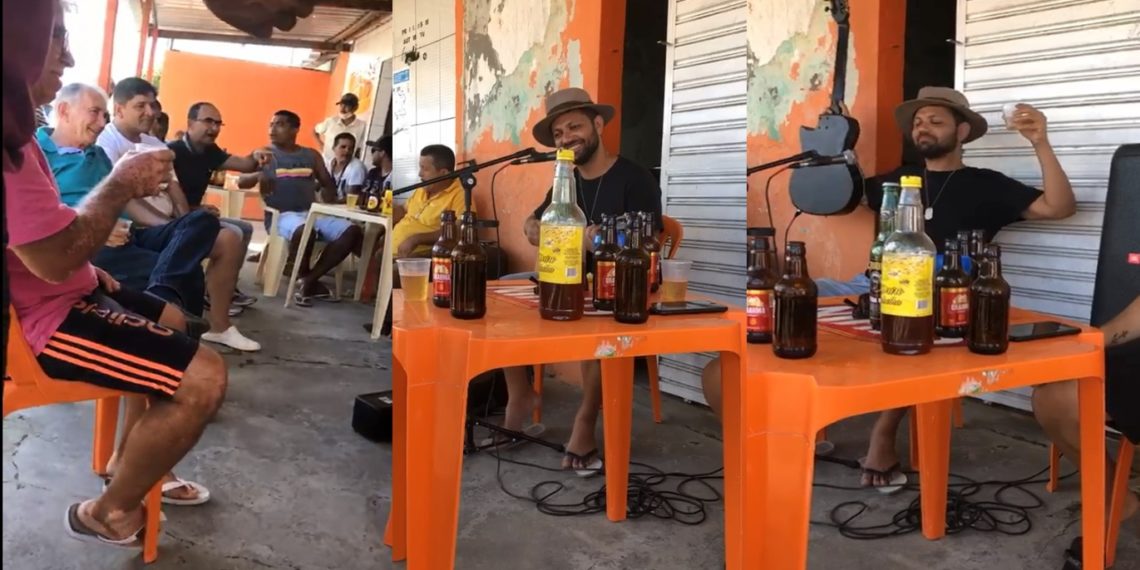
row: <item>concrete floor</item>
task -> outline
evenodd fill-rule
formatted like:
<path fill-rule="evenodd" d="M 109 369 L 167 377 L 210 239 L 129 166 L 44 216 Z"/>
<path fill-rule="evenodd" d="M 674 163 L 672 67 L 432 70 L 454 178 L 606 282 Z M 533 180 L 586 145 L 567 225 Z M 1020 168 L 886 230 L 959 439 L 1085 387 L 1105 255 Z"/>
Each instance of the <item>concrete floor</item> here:
<path fill-rule="evenodd" d="M 168 507 L 159 560 L 152 568 L 218 570 L 404 568 L 391 563 L 381 538 L 390 498 L 390 446 L 367 442 L 349 428 L 354 395 L 389 388 L 390 342 L 370 343 L 360 325 L 370 319 L 370 309 L 350 302 L 307 309 L 284 309 L 279 299 L 263 299 L 238 320 L 240 328 L 265 346 L 260 354 L 229 354 L 230 390 L 219 417 L 176 472 L 211 487 L 212 502 L 200 507 Z M 713 503 L 706 522 L 693 526 L 648 517 L 617 524 L 608 523 L 603 514 L 564 518 L 542 515 L 531 504 L 506 496 L 497 483 L 495 458 L 480 454 L 465 461 L 457 556 L 457 569 L 714 569 L 722 567 L 722 503 Z M 83 404 L 34 409 L 14 415 L 3 422 L 3 567 L 14 570 L 122 569 L 143 567 L 139 558 L 128 551 L 86 545 L 66 538 L 60 524 L 69 503 L 95 495 L 101 484 L 89 469 L 92 406 Z M 1078 531 L 1078 484 L 1074 477 L 1055 495 L 1047 496 L 1035 485 L 1046 506 L 1032 511 L 1033 530 L 1020 537 L 970 531 L 932 543 L 915 534 L 874 541 L 848 540 L 829 527 L 812 526 L 809 568 L 860 570 L 1059 569 L 1063 550 Z M 1046 450 L 1041 433 L 1028 416 L 972 402 L 966 406 L 966 428 L 954 431 L 953 471 L 981 480 L 1023 478 L 1046 466 Z M 718 424 L 706 409 L 666 397 L 664 424 L 653 425 L 643 381 L 639 381 L 634 410 L 633 459 L 667 471 L 708 472 L 722 465 Z M 874 492 L 815 488 L 812 519 L 822 521 L 836 504 L 852 500 L 868 501 L 867 523 L 887 520 L 918 495 L 910 490 L 885 499 Z M 568 483 L 567 501 L 576 501 L 603 483 L 529 468 L 504 466 L 504 482 L 514 493 L 525 493 L 537 482 L 554 479 Z M 545 420 L 550 441 L 563 441 L 577 401 L 574 387 L 549 381 Z M 869 417 L 847 420 L 829 431 L 841 458 L 861 457 Z M 1140 546 L 1135 521 L 1123 531 L 1117 568 L 1140 568 Z M 857 484 L 856 471 L 823 461 L 817 465 L 816 482 L 844 486 Z M 556 452 L 530 445 L 511 452 L 511 457 L 550 466 L 559 464 Z"/>

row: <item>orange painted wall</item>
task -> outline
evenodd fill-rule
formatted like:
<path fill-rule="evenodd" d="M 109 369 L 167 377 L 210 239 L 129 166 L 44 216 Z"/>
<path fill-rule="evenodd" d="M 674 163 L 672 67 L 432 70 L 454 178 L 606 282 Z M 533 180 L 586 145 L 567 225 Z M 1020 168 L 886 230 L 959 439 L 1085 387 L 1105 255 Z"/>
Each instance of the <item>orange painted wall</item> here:
<path fill-rule="evenodd" d="M 565 3 L 570 16 L 567 24 L 560 32 L 557 45 L 550 57 L 567 59 L 570 42 L 576 42 L 580 55 L 581 86 L 590 92 L 595 101 L 612 105 L 619 111 L 603 131 L 603 142 L 607 148 L 616 151 L 620 146 L 621 73 L 625 19 L 625 0 L 554 0 Z M 553 166 L 549 163 L 509 167 L 496 179 L 495 194 L 502 246 L 509 255 L 511 271 L 533 271 L 536 251 L 523 236 L 523 224 L 526 218 L 542 201 L 553 177 Z M 468 133 L 464 104 L 464 3 L 474 0 L 456 0 L 457 36 L 456 46 L 457 76 L 457 102 L 456 139 L 458 143 L 457 155 L 463 160 L 488 160 L 531 146 L 547 151 L 532 136 L 530 130 L 544 115 L 544 107 L 540 104 L 529 112 L 519 145 L 510 140 L 494 140 L 490 129 Z M 481 174 L 475 197 L 477 209 L 483 214 L 491 213 L 490 181 L 491 171 Z M 564 73 L 557 84 L 559 88 L 572 86 L 570 73 Z M 532 81 L 531 93 L 541 96 L 543 87 Z"/>
<path fill-rule="evenodd" d="M 280 109 L 287 109 L 299 114 L 302 124 L 299 143 L 317 146 L 311 133 L 314 125 L 332 112 L 332 103 L 340 96 L 330 98 L 330 73 L 262 64 L 182 52 L 172 51 L 166 54 L 159 97 L 165 110 L 171 117 L 171 134 L 187 127 L 186 113 L 191 104 L 200 101 L 208 101 L 219 107 L 225 124 L 217 143 L 231 153 L 244 154 L 268 142 L 268 125 L 273 113 Z M 261 216 L 260 206 L 248 199 L 242 214 L 258 220 Z M 342 68 L 340 78 L 343 85 L 344 73 Z"/>
<path fill-rule="evenodd" d="M 862 0 L 851 3 L 851 41 L 859 76 L 858 89 L 853 93 L 849 83 L 846 98 L 852 114 L 860 123 L 861 133 L 856 149 L 862 168 L 868 176 L 898 167 L 901 156 L 901 141 L 891 113 L 902 100 L 903 46 L 906 0 Z M 874 213 L 861 206 L 855 213 L 838 217 L 801 216 L 790 231 L 789 240 L 806 241 L 811 276 L 846 280 L 866 269 L 868 249 L 873 238 Z M 832 75 L 820 78 L 825 88 L 811 92 L 801 103 L 795 104 L 779 125 L 779 138 L 751 132 L 748 139 L 748 163 L 753 166 L 800 152 L 799 127 L 815 126 L 819 116 L 830 104 Z M 771 198 L 774 222 L 779 242 L 783 243 L 783 233 L 794 213 L 788 193 L 788 177 L 785 173 L 772 182 Z M 748 225 L 767 225 L 767 213 L 764 201 L 764 186 L 769 173 L 764 171 L 749 178 Z M 824 50 L 833 64 L 836 27 L 833 22 L 830 27 L 832 37 L 811 43 L 817 51 Z M 792 69 L 811 54 L 799 52 Z M 828 0 L 816 0 L 818 10 Z M 749 0 L 767 2 L 780 0 Z"/>

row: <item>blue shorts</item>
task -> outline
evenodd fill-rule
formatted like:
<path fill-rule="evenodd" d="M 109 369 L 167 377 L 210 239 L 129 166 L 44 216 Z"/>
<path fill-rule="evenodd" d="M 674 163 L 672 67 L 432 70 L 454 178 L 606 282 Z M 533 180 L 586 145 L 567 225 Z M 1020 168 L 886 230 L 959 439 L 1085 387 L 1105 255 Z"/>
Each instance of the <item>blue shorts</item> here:
<path fill-rule="evenodd" d="M 353 225 L 351 221 L 343 218 L 328 216 L 318 216 L 315 220 L 313 228 L 317 235 L 317 239 L 324 242 L 331 242 L 336 240 Z M 290 241 L 295 232 L 303 228 L 308 216 L 308 212 L 295 212 L 288 211 L 281 212 L 278 224 L 279 235 Z"/>

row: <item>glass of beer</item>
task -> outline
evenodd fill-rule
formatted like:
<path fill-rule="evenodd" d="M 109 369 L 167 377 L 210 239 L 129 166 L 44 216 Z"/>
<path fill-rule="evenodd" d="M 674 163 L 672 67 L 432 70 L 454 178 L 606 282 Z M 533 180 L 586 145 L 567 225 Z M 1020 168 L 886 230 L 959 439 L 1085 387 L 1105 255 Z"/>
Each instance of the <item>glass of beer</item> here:
<path fill-rule="evenodd" d="M 396 263 L 401 286 L 406 301 L 428 301 L 428 276 L 431 264 L 431 258 L 412 258 L 410 259 L 397 259 Z"/>
<path fill-rule="evenodd" d="M 357 207 L 359 196 L 359 192 L 349 192 L 346 196 L 346 205 L 349 210 L 355 210 Z"/>
<path fill-rule="evenodd" d="M 666 259 L 661 261 L 662 280 L 659 301 L 665 303 L 685 301 L 692 262 L 687 260 Z"/>

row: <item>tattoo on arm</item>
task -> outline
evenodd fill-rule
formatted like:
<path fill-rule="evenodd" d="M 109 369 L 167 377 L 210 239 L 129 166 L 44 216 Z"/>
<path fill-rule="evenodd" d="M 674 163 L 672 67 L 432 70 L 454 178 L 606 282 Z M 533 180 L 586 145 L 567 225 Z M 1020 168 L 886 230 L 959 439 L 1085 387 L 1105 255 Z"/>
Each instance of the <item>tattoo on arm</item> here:
<path fill-rule="evenodd" d="M 1113 346 L 1119 344 L 1125 340 L 1129 337 L 1129 330 L 1122 330 L 1118 331 L 1112 335 L 1108 343 L 1109 346 Z"/>

